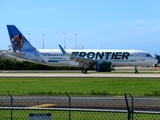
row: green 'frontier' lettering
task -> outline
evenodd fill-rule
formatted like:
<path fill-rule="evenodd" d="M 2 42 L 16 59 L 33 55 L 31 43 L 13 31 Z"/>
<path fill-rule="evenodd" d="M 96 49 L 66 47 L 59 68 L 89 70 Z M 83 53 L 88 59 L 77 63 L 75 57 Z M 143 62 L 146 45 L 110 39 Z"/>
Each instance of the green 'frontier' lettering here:
<path fill-rule="evenodd" d="M 97 52 L 96 55 L 95 59 L 97 59 L 99 57 L 101 59 L 103 59 L 104 53 L 104 52 L 101 53 Z"/>
<path fill-rule="evenodd" d="M 115 59 L 123 59 L 121 60 L 126 59 L 127 60 L 130 55 L 130 53 L 128 52 L 72 52 L 73 57 L 74 56 L 77 56 L 86 58 L 90 59 L 112 59 L 110 60 Z M 104 57 L 105 55 L 105 58 Z"/>
<path fill-rule="evenodd" d="M 109 55 L 113 53 L 111 52 L 105 52 L 106 56 L 106 59 L 108 59 Z"/>
<path fill-rule="evenodd" d="M 79 57 L 85 57 L 86 56 L 86 52 L 80 52 Z"/>
<path fill-rule="evenodd" d="M 72 52 L 73 57 L 74 56 L 78 56 L 79 52 Z"/>
<path fill-rule="evenodd" d="M 121 59 L 122 57 L 122 52 L 116 52 L 115 58 L 113 59 Z"/>
<path fill-rule="evenodd" d="M 123 58 L 127 59 L 128 59 L 128 58 L 130 54 L 131 53 L 125 52 L 124 52 L 122 56 L 122 59 L 125 59 Z"/>
<path fill-rule="evenodd" d="M 90 52 L 87 54 L 87 58 L 92 59 L 95 57 L 95 53 L 94 52 Z"/>
<path fill-rule="evenodd" d="M 114 53 L 113 51 L 111 59 L 114 59 L 116 54 L 115 55 L 115 51 Z"/>

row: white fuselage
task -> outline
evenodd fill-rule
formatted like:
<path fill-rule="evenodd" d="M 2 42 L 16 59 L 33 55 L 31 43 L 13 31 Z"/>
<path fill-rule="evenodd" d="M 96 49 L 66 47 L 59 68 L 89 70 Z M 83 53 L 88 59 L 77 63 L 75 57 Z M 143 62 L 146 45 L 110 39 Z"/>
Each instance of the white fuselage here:
<path fill-rule="evenodd" d="M 143 51 L 137 50 L 93 50 L 83 49 L 81 50 L 78 49 L 74 50 L 66 50 L 67 53 L 70 54 L 80 57 L 83 57 L 87 59 L 90 59 L 98 61 L 108 61 L 112 62 L 112 65 L 113 67 L 118 66 L 151 66 L 157 63 L 157 59 L 153 58 L 149 53 Z M 75 66 L 84 67 L 82 66 L 81 66 L 77 59 L 75 60 L 70 60 L 69 56 L 64 56 L 61 51 L 62 50 L 50 49 L 37 49 L 40 53 L 40 57 L 44 60 L 45 64 L 55 66 Z"/>

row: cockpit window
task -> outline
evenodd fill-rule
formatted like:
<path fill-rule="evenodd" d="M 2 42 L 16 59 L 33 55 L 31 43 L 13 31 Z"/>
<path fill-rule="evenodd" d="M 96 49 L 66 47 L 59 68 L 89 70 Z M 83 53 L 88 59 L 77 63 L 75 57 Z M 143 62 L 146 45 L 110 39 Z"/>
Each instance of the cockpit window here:
<path fill-rule="evenodd" d="M 153 56 L 147 53 L 146 56 L 147 57 L 151 57 Z"/>

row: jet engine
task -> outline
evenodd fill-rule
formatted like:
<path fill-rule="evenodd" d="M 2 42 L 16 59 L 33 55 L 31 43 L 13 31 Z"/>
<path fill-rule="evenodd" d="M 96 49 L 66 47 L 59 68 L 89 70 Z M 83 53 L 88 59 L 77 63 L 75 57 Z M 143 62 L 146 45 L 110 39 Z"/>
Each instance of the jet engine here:
<path fill-rule="evenodd" d="M 96 62 L 96 71 L 99 72 L 106 71 L 110 72 L 112 69 L 112 62 L 108 61 L 98 61 L 100 62 Z"/>

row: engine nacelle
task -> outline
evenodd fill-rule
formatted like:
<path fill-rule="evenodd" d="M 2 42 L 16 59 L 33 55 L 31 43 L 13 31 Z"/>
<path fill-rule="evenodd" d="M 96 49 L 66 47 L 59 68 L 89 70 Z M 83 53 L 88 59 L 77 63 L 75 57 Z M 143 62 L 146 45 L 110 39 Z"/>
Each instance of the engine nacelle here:
<path fill-rule="evenodd" d="M 112 69 L 112 62 L 106 61 L 100 61 L 96 63 L 96 71 L 98 72 L 107 71 L 111 71 Z"/>

